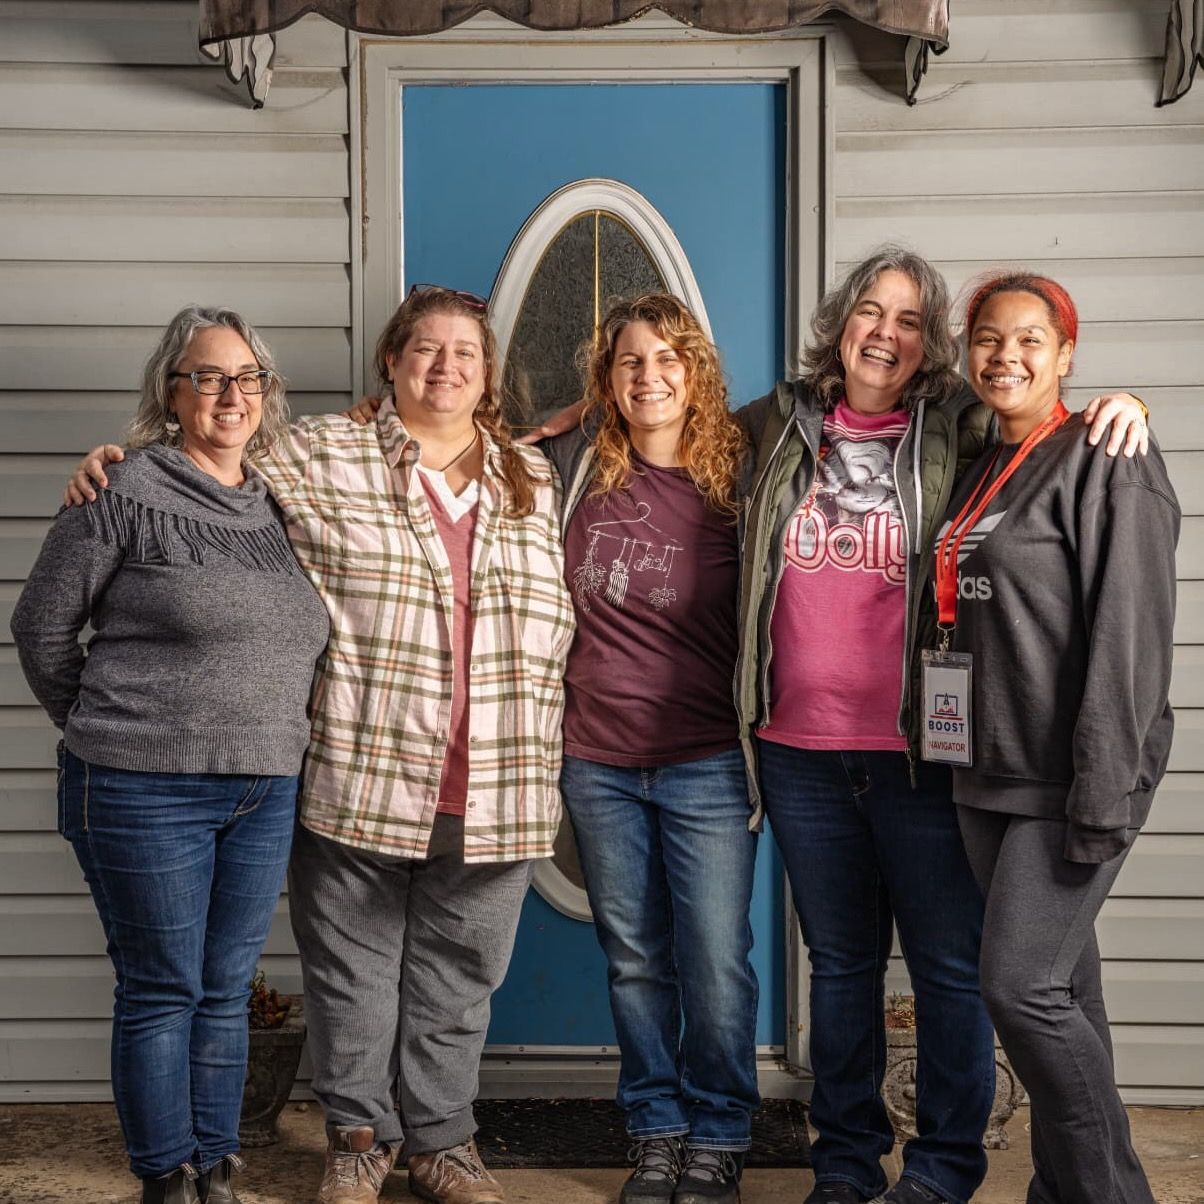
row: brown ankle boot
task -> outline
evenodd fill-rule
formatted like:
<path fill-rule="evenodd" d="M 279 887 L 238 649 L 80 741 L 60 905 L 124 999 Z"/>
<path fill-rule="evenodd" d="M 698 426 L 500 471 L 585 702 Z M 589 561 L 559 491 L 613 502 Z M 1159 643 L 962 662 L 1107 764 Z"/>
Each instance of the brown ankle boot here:
<path fill-rule="evenodd" d="M 184 1164 L 166 1176 L 142 1179 L 142 1189 L 141 1204 L 199 1204 L 200 1199 L 195 1184 L 197 1173 L 191 1165 Z"/>
<path fill-rule="evenodd" d="M 384 1181 L 396 1158 L 398 1146 L 376 1141 L 373 1128 L 365 1127 L 328 1129 L 329 1138 L 324 1174 L 317 1196 L 317 1204 L 376 1204 Z"/>
<path fill-rule="evenodd" d="M 504 1196 L 500 1185 L 483 1164 L 474 1140 L 470 1140 L 452 1148 L 416 1155 L 408 1159 L 409 1187 L 413 1194 L 434 1204 L 504 1204 Z"/>

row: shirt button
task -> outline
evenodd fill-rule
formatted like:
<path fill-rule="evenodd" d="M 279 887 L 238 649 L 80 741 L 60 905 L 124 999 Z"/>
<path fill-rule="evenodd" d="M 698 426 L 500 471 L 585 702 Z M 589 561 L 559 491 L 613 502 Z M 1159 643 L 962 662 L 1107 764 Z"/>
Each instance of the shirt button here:
<path fill-rule="evenodd" d="M 475 809 L 476 804 L 474 800 L 469 800 L 466 805 L 468 809 Z"/>
<path fill-rule="evenodd" d="M 469 737 L 469 741 L 472 745 L 478 742 L 478 737 L 473 735 Z"/>

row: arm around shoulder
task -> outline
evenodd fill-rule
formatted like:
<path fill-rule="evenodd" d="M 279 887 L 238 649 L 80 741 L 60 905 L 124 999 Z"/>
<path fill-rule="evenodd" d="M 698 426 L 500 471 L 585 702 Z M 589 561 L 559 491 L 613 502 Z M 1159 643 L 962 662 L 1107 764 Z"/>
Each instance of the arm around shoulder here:
<path fill-rule="evenodd" d="M 274 495 L 286 494 L 305 478 L 312 458 L 315 432 L 320 432 L 322 421 L 333 419 L 348 422 L 342 415 L 327 415 L 320 418 L 307 418 L 290 422 L 279 440 L 250 463 L 267 482 Z"/>

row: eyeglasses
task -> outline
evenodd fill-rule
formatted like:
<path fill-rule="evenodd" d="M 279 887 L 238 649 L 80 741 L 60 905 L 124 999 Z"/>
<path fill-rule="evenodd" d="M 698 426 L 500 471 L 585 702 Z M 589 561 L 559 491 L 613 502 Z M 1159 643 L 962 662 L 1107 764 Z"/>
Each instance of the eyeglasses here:
<path fill-rule="evenodd" d="M 438 291 L 447 293 L 456 298 L 472 309 L 484 312 L 488 309 L 488 302 L 486 298 L 469 291 L 452 289 L 441 285 L 430 283 L 414 283 L 410 288 L 406 297 L 406 301 L 417 294 L 421 294 L 432 291 Z"/>
<path fill-rule="evenodd" d="M 200 370 L 189 372 L 170 372 L 167 379 L 182 378 L 190 379 L 196 392 L 203 395 L 224 395 L 232 380 L 237 383 L 241 392 L 246 395 L 262 394 L 268 389 L 273 379 L 273 373 L 269 370 L 259 369 L 243 372 L 232 376 L 213 370 Z"/>

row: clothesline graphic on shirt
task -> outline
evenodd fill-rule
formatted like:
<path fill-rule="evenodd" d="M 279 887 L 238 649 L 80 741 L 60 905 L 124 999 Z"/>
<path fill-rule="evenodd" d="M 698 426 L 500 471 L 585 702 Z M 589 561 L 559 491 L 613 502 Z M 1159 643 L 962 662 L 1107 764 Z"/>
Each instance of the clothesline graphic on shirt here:
<path fill-rule="evenodd" d="M 633 575 L 650 574 L 649 580 L 640 582 L 641 586 L 648 584 L 647 600 L 657 610 L 663 610 L 676 600 L 676 591 L 670 584 L 674 556 L 684 547 L 650 522 L 651 507 L 646 502 L 638 502 L 635 518 L 593 523 L 586 528 L 590 538 L 585 560 L 572 571 L 573 589 L 579 604 L 585 612 L 591 611 L 590 598 L 604 590 L 605 599 L 617 608 L 623 608 Z"/>
<path fill-rule="evenodd" d="M 828 567 L 879 574 L 894 585 L 904 582 L 906 569 L 902 521 L 892 464 L 896 447 L 907 428 L 905 419 L 896 430 L 863 432 L 839 424 L 825 425 L 825 440 L 812 489 L 788 525 L 785 538 L 786 560 L 797 569 L 809 573 Z"/>

